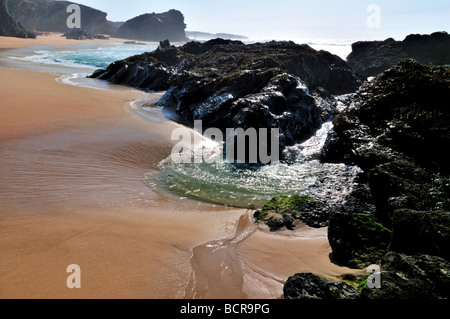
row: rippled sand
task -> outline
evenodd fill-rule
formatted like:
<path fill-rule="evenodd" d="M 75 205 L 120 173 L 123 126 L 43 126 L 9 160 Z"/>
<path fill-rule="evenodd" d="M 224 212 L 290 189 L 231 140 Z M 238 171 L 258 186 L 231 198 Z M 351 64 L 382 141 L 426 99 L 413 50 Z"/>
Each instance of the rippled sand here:
<path fill-rule="evenodd" d="M 153 113 L 153 121 L 147 121 L 130 109 L 130 101 L 144 99 L 151 101 L 160 97 L 132 90 L 120 91 L 103 91 L 65 85 L 56 81 L 54 75 L 0 68 L 0 298 L 281 298 L 283 284 L 288 277 L 298 272 L 312 272 L 335 278 L 352 270 L 330 263 L 326 229 L 316 230 L 301 226 L 294 232 L 272 234 L 252 224 L 250 212 L 164 196 L 144 183 L 145 178 L 158 170 L 158 164 L 169 155 L 174 142 L 170 140 L 170 132 L 179 125 L 166 120 L 161 114 Z M 68 289 L 66 267 L 77 263 L 81 268 L 81 289 Z"/>

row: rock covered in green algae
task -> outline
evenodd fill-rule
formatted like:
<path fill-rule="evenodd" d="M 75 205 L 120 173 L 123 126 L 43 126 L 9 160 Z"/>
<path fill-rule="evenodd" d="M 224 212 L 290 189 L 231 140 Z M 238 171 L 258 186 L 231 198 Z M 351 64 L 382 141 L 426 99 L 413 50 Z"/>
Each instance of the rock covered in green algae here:
<path fill-rule="evenodd" d="M 304 219 L 304 214 L 311 210 L 317 208 L 319 204 L 315 200 L 309 196 L 291 195 L 293 196 L 283 196 L 275 197 L 265 205 L 262 209 L 258 210 L 254 214 L 255 221 L 266 223 L 272 232 L 284 227 L 291 230 L 294 228 L 293 223 L 296 220 L 300 220 Z"/>
<path fill-rule="evenodd" d="M 344 262 L 354 268 L 362 268 L 379 262 L 383 256 L 387 253 L 391 238 L 391 231 L 375 220 L 374 216 L 370 214 L 355 214 L 351 215 L 335 214 L 330 218 L 328 230 L 328 236 L 330 244 L 333 250 L 333 260 L 340 262 Z"/>

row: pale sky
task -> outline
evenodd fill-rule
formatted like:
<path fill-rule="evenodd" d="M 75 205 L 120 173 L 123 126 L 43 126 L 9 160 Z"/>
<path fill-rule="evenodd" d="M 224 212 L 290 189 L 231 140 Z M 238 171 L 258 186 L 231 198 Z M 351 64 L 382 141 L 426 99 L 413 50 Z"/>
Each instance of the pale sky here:
<path fill-rule="evenodd" d="M 391 37 L 402 41 L 406 35 L 413 33 L 427 34 L 437 31 L 446 31 L 450 33 L 450 0 L 348 0 L 344 1 L 316 0 L 305 1 L 299 0 L 229 0 L 225 1 L 205 0 L 74 0 L 74 2 L 90 6 L 108 13 L 108 19 L 112 21 L 125 21 L 141 14 L 154 12 L 159 13 L 174 9 L 180 10 L 184 15 L 188 31 L 199 31 L 215 33 L 222 32 L 244 35 L 256 40 L 334 39 L 381 40 Z M 380 11 L 379 19 L 370 19 L 371 23 L 369 28 L 367 21 L 369 17 L 377 17 L 375 11 L 366 12 L 371 4 L 375 4 Z"/>

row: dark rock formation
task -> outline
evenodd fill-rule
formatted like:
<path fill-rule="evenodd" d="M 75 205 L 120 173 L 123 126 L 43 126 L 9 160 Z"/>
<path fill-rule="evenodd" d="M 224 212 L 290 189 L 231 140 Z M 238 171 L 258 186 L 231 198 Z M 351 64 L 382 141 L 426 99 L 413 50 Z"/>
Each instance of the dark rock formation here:
<path fill-rule="evenodd" d="M 65 33 L 70 30 L 67 26 L 67 18 L 72 14 L 67 12 L 67 8 L 72 2 L 65 1 L 43 0 L 7 0 L 11 12 L 16 18 L 20 22 L 29 30 L 35 31 L 52 32 L 58 32 Z M 80 4 L 81 14 L 81 27 L 86 30 L 89 34 L 111 34 L 116 30 L 106 20 L 107 13 Z"/>
<path fill-rule="evenodd" d="M 377 289 L 371 290 L 367 288 L 363 289 L 361 296 L 362 299 L 381 299 L 402 300 L 447 299 L 450 297 L 450 262 L 440 257 L 420 254 L 410 256 L 394 252 L 390 252 L 384 256 L 381 262 L 381 289 Z"/>
<path fill-rule="evenodd" d="M 414 254 L 418 253 L 423 254 L 438 256 L 450 261 L 450 212 L 440 211 L 419 212 L 407 209 L 395 210 L 393 217 L 393 229 L 390 250 L 406 254 Z"/>
<path fill-rule="evenodd" d="M 374 216 L 370 214 L 355 214 L 351 215 L 341 214 L 332 214 L 329 222 L 328 235 L 329 241 L 333 251 L 333 260 L 343 260 L 348 261 L 347 264 L 354 268 L 362 268 L 372 264 L 379 263 L 382 257 L 387 253 L 391 238 L 391 231 L 383 226 L 375 220 Z"/>
<path fill-rule="evenodd" d="M 36 34 L 30 32 L 19 22 L 15 19 L 8 9 L 7 0 L 0 0 L 0 36 L 6 36 L 24 38 L 36 38 Z"/>
<path fill-rule="evenodd" d="M 148 14 L 144 14 L 129 20 L 119 27 L 119 28 L 115 34 L 116 37 L 130 39 L 145 41 L 159 41 L 167 39 L 174 42 L 181 41 L 188 41 L 185 32 L 186 27 L 183 14 L 179 11 L 175 10 L 171 10 L 167 12 L 156 14 L 157 13 Z"/>
<path fill-rule="evenodd" d="M 357 299 L 359 296 L 359 291 L 351 286 L 344 282 L 333 281 L 308 273 L 300 273 L 302 274 L 297 274 L 289 278 L 285 284 L 283 290 L 285 299 L 299 299 L 303 300 L 318 299 L 328 300 L 345 299 Z"/>
<path fill-rule="evenodd" d="M 447 65 L 450 64 L 450 35 L 445 32 L 437 32 L 430 35 L 410 35 L 403 41 L 396 41 L 391 38 L 384 41 L 377 41 L 357 42 L 352 45 L 352 52 L 347 59 L 354 72 L 365 77 L 375 76 L 387 70 L 405 58 L 411 58 L 416 60 L 421 63 L 431 66 Z"/>
<path fill-rule="evenodd" d="M 97 35 L 93 35 L 87 32 L 85 29 L 81 28 L 82 29 L 73 29 L 62 36 L 66 37 L 67 39 L 82 40 L 91 39 L 95 39 L 106 40 L 110 38 L 106 36 L 98 34 Z"/>
<path fill-rule="evenodd" d="M 174 105 L 178 113 L 191 124 L 195 120 L 203 120 L 204 127 L 231 128 L 235 127 L 276 128 L 280 128 L 280 142 L 282 146 L 289 145 L 308 137 L 319 127 L 323 120 L 336 113 L 335 100 L 326 90 L 335 93 L 349 92 L 356 89 L 361 83 L 350 71 L 346 63 L 338 57 L 323 51 L 318 52 L 306 45 L 298 45 L 291 42 L 273 42 L 262 44 L 245 45 L 238 41 L 216 39 L 204 43 L 190 42 L 179 48 L 167 45 L 161 46 L 155 51 L 114 63 L 105 70 L 100 70 L 94 73 L 94 77 L 147 90 L 169 90 L 157 105 L 163 106 Z"/>
<path fill-rule="evenodd" d="M 450 72 L 443 67 L 431 68 L 407 59 L 361 87 L 354 102 L 354 106 L 346 110 L 334 120 L 334 131 L 330 135 L 322 155 L 322 161 L 343 162 L 360 166 L 365 171 L 359 181 L 359 187 L 352 193 L 347 196 L 346 201 L 340 208 L 335 210 L 330 220 L 329 239 L 333 249 L 333 259 L 348 265 L 361 265 L 378 262 L 372 259 L 370 247 L 361 248 L 359 239 L 349 237 L 349 232 L 353 230 L 349 221 L 362 214 L 371 214 L 379 224 L 391 230 L 395 224 L 398 232 L 394 237 L 392 249 L 402 246 L 401 251 L 446 255 L 445 240 L 440 237 L 427 237 L 432 230 L 425 231 L 422 223 L 427 220 L 438 220 L 424 215 L 419 218 L 413 214 L 401 214 L 394 218 L 396 210 L 405 209 L 430 212 L 450 209 L 450 193 L 449 164 L 442 146 L 449 145 L 450 112 L 446 100 L 450 92 Z M 422 244 L 407 250 L 401 240 L 406 228 L 423 230 L 423 238 L 433 239 L 433 244 Z M 440 218 L 438 223 L 444 222 L 445 213 L 428 213 Z M 409 223 L 401 215 L 417 226 L 403 226 Z M 363 262 L 361 256 L 369 257 Z"/>

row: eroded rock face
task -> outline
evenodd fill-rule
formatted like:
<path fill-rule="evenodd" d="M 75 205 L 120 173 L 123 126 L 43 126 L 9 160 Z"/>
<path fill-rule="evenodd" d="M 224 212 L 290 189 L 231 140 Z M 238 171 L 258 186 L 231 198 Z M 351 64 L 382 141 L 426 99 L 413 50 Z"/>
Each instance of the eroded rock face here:
<path fill-rule="evenodd" d="M 450 35 L 445 32 L 437 32 L 430 35 L 410 35 L 403 41 L 396 41 L 391 38 L 384 41 L 366 41 L 353 43 L 352 52 L 347 59 L 354 72 L 365 77 L 376 76 L 390 68 L 404 59 L 408 58 L 412 58 L 422 63 L 432 66 L 446 65 L 450 64 Z"/>
<path fill-rule="evenodd" d="M 19 22 L 21 22 L 28 30 L 46 32 L 58 32 L 65 33 L 70 30 L 67 26 L 67 20 L 71 13 L 67 13 L 67 8 L 73 2 L 63 1 L 41 0 L 7 0 L 11 12 Z M 85 29 L 89 34 L 111 34 L 116 30 L 106 21 L 107 13 L 80 4 L 81 14 L 81 27 Z"/>
<path fill-rule="evenodd" d="M 148 14 L 144 14 L 129 20 L 119 27 L 115 35 L 117 37 L 145 41 L 162 41 L 166 39 L 173 42 L 182 41 L 188 41 L 185 32 L 186 27 L 183 14 L 179 11 L 175 10 L 171 10 L 167 12 L 156 14 L 157 13 Z"/>
<path fill-rule="evenodd" d="M 6 0 L 0 0 L 0 36 L 7 36 L 25 38 L 34 38 L 37 36 L 32 32 L 28 31 L 20 22 L 18 22 L 8 9 L 7 2 Z"/>

